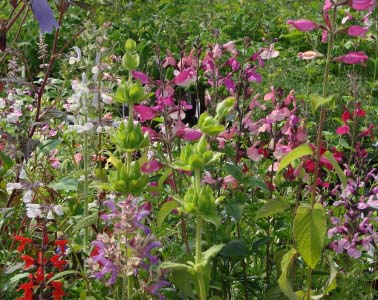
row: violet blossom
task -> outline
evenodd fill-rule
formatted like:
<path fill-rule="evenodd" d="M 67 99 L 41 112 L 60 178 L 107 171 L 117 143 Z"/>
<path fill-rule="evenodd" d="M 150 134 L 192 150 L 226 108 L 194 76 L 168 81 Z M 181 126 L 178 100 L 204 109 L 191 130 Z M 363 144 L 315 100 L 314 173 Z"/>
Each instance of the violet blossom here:
<path fill-rule="evenodd" d="M 46 0 L 31 0 L 31 8 L 33 13 L 39 24 L 40 29 L 42 33 L 51 33 L 53 29 L 53 27 L 58 28 L 60 27 L 58 23 L 56 21 L 53 12 L 48 3 Z"/>

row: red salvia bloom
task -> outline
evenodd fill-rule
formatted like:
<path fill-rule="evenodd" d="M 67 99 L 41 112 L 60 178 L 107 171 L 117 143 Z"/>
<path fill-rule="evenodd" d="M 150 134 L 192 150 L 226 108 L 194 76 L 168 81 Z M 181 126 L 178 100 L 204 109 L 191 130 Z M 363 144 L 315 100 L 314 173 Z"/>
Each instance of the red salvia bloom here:
<path fill-rule="evenodd" d="M 24 290 L 24 296 L 20 298 L 16 299 L 19 300 L 33 300 L 33 281 L 31 280 L 28 282 L 20 285 L 20 286 L 18 290 Z"/>
<path fill-rule="evenodd" d="M 65 295 L 63 290 L 62 287 L 63 283 L 59 281 L 52 281 L 51 284 L 52 285 L 54 289 L 53 294 L 53 299 L 56 300 L 62 300 L 62 297 Z"/>
<path fill-rule="evenodd" d="M 43 282 L 45 278 L 44 273 L 42 266 L 40 266 L 37 270 L 37 271 L 34 276 L 35 279 L 37 283 L 41 283 Z"/>
<path fill-rule="evenodd" d="M 63 266 L 67 264 L 67 261 L 65 260 L 60 259 L 61 255 L 59 254 L 57 254 L 55 255 L 50 258 L 50 262 L 61 271 L 63 270 Z"/>
<path fill-rule="evenodd" d="M 21 244 L 18 246 L 17 251 L 20 252 L 24 250 L 26 244 L 32 243 L 34 241 L 30 238 L 29 238 L 21 236 L 15 236 L 15 240 L 20 242 Z"/>
<path fill-rule="evenodd" d="M 58 246 L 62 255 L 63 254 L 65 253 L 65 247 L 68 241 L 64 239 L 57 239 L 59 240 L 55 240 L 54 244 Z"/>
<path fill-rule="evenodd" d="M 21 258 L 25 263 L 25 267 L 24 265 L 23 269 L 27 269 L 33 266 L 34 266 L 34 258 L 30 256 L 26 255 L 22 255 Z"/>

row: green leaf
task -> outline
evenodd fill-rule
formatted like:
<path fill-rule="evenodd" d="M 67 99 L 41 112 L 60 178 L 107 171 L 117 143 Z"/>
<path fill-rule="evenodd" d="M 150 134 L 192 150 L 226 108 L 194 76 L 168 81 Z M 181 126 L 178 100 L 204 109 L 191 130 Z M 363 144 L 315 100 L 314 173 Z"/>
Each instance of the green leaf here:
<path fill-rule="evenodd" d="M 249 254 L 248 247 L 245 241 L 243 240 L 232 240 L 226 244 L 222 249 L 219 254 L 226 257 L 243 257 L 248 255 Z"/>
<path fill-rule="evenodd" d="M 223 244 L 217 244 L 219 245 L 214 245 L 204 252 L 202 254 L 202 263 L 205 265 L 207 265 L 212 257 L 216 256 L 222 249 L 225 245 Z"/>
<path fill-rule="evenodd" d="M 245 179 L 243 179 L 243 183 L 247 184 L 248 186 L 253 187 L 260 188 L 263 192 L 268 193 L 270 192 L 265 182 L 260 179 L 253 177 L 249 177 Z"/>
<path fill-rule="evenodd" d="M 77 274 L 81 273 L 75 270 L 68 270 L 66 271 L 60 272 L 56 274 L 49 279 L 47 283 L 49 283 L 55 280 L 57 280 L 64 277 L 64 276 L 72 274 Z"/>
<path fill-rule="evenodd" d="M 340 167 L 338 163 L 331 153 L 329 151 L 325 151 L 327 152 L 323 153 L 323 156 L 329 160 L 334 168 L 342 184 L 343 188 L 345 188 L 347 184 L 347 179 L 344 173 Z"/>
<path fill-rule="evenodd" d="M 269 289 L 266 293 L 265 298 L 265 300 L 281 300 L 282 298 L 282 292 L 279 286 L 275 286 L 270 288 Z"/>
<path fill-rule="evenodd" d="M 46 140 L 40 143 L 37 147 L 37 153 L 50 154 L 51 151 L 59 146 L 62 141 L 63 140 L 57 139 L 49 139 L 51 140 Z"/>
<path fill-rule="evenodd" d="M 332 258 L 329 255 L 325 256 L 325 257 L 328 263 L 330 271 L 330 276 L 323 294 L 324 295 L 328 294 L 330 291 L 334 290 L 337 286 L 336 278 L 337 276 L 337 270 L 333 262 Z"/>
<path fill-rule="evenodd" d="M 190 272 L 192 269 L 192 267 L 186 264 L 171 262 L 167 261 L 169 262 L 164 262 L 159 266 L 163 269 L 175 270 L 179 271 L 184 270 Z"/>
<path fill-rule="evenodd" d="M 11 283 L 16 283 L 20 280 L 29 276 L 30 273 L 20 273 L 22 274 L 18 274 L 14 276 L 11 278 L 10 279 L 10 283 L 13 284 Z"/>
<path fill-rule="evenodd" d="M 165 202 L 161 207 L 157 215 L 157 226 L 160 228 L 165 219 L 169 213 L 173 210 L 178 207 L 178 205 L 176 201 L 167 201 L 169 202 Z"/>
<path fill-rule="evenodd" d="M 290 204 L 289 204 L 288 200 L 282 197 L 281 197 L 269 200 L 257 211 L 255 220 L 256 219 L 272 216 L 276 214 L 280 213 L 290 208 Z"/>
<path fill-rule="evenodd" d="M 96 213 L 92 213 L 94 214 L 89 215 L 86 217 L 80 219 L 78 223 L 74 226 L 72 231 L 75 232 L 87 227 L 96 223 L 98 219 L 98 214 Z"/>
<path fill-rule="evenodd" d="M 289 300 L 300 300 L 296 295 L 292 287 L 292 284 L 290 280 L 290 272 L 292 268 L 293 261 L 296 255 L 297 255 L 297 251 L 294 249 L 292 249 L 284 255 L 281 262 L 281 268 L 282 272 L 278 280 L 278 283 L 281 290 Z"/>
<path fill-rule="evenodd" d="M 300 206 L 294 219 L 294 237 L 298 247 L 298 251 L 311 269 L 314 269 L 321 256 L 325 241 L 325 237 L 327 229 L 327 222 L 325 212 L 323 206 L 317 202 L 313 208 L 306 206 Z"/>
<path fill-rule="evenodd" d="M 320 106 L 325 104 L 333 100 L 333 96 L 330 96 L 326 98 L 324 98 L 317 94 L 311 94 L 309 97 L 309 98 L 311 102 L 312 113 L 315 114 L 315 113 L 319 107 Z"/>
<path fill-rule="evenodd" d="M 69 178 L 68 176 L 61 179 L 57 182 L 53 183 L 50 184 L 49 187 L 55 190 L 75 191 L 77 191 L 78 187 L 78 181 L 76 178 L 70 177 Z"/>
<path fill-rule="evenodd" d="M 240 219 L 244 211 L 245 205 L 246 204 L 239 203 L 236 203 L 228 205 L 225 206 L 227 211 L 231 216 L 237 220 L 241 220 Z"/>
<path fill-rule="evenodd" d="M 221 300 L 223 299 L 219 296 L 212 296 L 212 297 L 207 300 Z"/>
<path fill-rule="evenodd" d="M 281 171 L 296 159 L 308 155 L 312 155 L 313 153 L 313 151 L 308 144 L 302 144 L 293 150 L 283 157 L 278 168 L 277 173 L 277 174 Z"/>
<path fill-rule="evenodd" d="M 194 292 L 194 276 L 190 273 L 184 270 L 173 270 L 171 274 L 172 274 L 172 281 L 175 285 L 184 295 L 193 299 L 196 299 Z"/>
<path fill-rule="evenodd" d="M 227 163 L 225 166 L 226 172 L 232 175 L 236 180 L 241 181 L 243 180 L 243 173 L 240 167 L 237 166 L 233 164 Z"/>

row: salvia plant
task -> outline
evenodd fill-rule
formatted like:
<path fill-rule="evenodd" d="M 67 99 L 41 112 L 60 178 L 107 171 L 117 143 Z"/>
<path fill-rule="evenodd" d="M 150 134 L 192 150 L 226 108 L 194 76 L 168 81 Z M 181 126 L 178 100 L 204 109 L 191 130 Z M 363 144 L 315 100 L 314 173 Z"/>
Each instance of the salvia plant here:
<path fill-rule="evenodd" d="M 377 299 L 378 192 L 377 117 L 377 26 L 375 0 L 277 1 L 161 1 L 82 1 L 13 0 L 4 2 L 0 17 L 0 299 L 197 299 L 201 300 L 238 299 L 296 300 L 325 299 Z"/>

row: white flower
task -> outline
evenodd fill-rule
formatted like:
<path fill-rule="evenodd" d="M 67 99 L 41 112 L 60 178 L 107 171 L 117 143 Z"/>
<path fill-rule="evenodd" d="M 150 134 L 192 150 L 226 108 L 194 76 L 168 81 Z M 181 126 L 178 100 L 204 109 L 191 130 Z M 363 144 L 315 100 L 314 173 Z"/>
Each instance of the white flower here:
<path fill-rule="evenodd" d="M 54 205 L 53 208 L 54 213 L 59 216 L 65 215 L 64 214 L 62 207 L 59 205 Z"/>
<path fill-rule="evenodd" d="M 24 186 L 20 183 L 7 183 L 6 189 L 8 192 L 18 189 L 22 189 L 23 187 Z"/>
<path fill-rule="evenodd" d="M 31 203 L 31 202 L 33 198 L 33 192 L 32 190 L 28 190 L 24 192 L 23 197 L 23 201 L 25 204 L 30 203 Z"/>
<path fill-rule="evenodd" d="M 76 51 L 77 57 L 72 56 L 70 57 L 69 58 L 69 64 L 75 64 L 75 63 L 80 61 L 81 59 L 81 51 L 79 47 L 75 46 L 71 48 L 74 49 Z"/>
<path fill-rule="evenodd" d="M 112 104 L 112 99 L 113 101 L 112 97 L 105 94 L 101 94 L 101 98 L 103 103 L 108 104 Z"/>
<path fill-rule="evenodd" d="M 41 205 L 39 204 L 28 203 L 27 205 L 26 203 L 27 216 L 30 218 L 42 217 L 42 212 Z"/>

